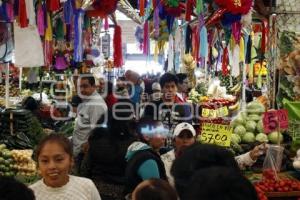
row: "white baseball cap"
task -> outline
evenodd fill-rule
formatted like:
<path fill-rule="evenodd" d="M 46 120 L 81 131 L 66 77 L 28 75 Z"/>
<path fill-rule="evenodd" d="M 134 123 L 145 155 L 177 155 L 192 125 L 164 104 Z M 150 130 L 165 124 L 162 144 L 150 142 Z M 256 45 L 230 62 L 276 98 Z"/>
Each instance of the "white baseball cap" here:
<path fill-rule="evenodd" d="M 161 91 L 161 87 L 159 83 L 158 82 L 154 82 L 152 85 L 152 90 L 154 90 Z"/>
<path fill-rule="evenodd" d="M 191 132 L 194 138 L 196 136 L 196 132 L 194 128 L 191 124 L 184 122 L 179 124 L 175 127 L 173 135 L 175 136 L 173 137 L 176 137 L 180 135 L 183 130 L 187 130 Z"/>

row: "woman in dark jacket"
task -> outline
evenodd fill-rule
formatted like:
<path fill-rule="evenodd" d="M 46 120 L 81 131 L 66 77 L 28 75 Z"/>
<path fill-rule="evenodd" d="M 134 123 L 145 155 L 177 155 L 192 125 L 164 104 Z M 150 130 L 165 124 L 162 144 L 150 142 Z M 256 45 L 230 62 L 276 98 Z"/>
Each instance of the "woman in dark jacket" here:
<path fill-rule="evenodd" d="M 107 127 L 99 127 L 94 129 L 89 139 L 89 148 L 87 156 L 87 163 L 86 161 L 87 172 L 86 176 L 92 179 L 100 192 L 102 200 L 123 200 L 124 198 L 123 192 L 125 181 L 125 170 L 126 166 L 125 155 L 128 147 L 136 138 L 134 132 L 135 128 L 134 113 L 128 111 L 128 105 L 124 104 L 116 105 L 117 110 L 127 109 L 125 110 L 129 112 L 121 112 L 109 110 Z"/>

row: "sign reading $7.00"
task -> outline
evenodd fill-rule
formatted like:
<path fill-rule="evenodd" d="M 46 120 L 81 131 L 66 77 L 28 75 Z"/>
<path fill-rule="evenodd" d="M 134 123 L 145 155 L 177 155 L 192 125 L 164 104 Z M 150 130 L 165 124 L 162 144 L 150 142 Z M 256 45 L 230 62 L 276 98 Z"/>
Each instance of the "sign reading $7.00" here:
<path fill-rule="evenodd" d="M 230 146 L 231 136 L 233 129 L 228 125 L 217 124 L 209 123 L 203 123 L 202 125 L 201 134 L 199 137 L 199 138 L 202 143 L 215 144 L 221 146 L 229 147 Z"/>

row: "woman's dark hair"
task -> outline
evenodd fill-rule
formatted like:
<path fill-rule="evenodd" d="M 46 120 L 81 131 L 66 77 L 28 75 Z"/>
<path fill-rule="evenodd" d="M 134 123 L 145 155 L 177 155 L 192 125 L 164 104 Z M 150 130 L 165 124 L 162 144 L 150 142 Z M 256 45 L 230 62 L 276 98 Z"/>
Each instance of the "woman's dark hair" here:
<path fill-rule="evenodd" d="M 178 73 L 179 74 L 176 74 L 177 79 L 178 77 L 178 83 L 181 84 L 182 84 L 185 79 L 187 79 L 187 74 L 183 73 Z"/>
<path fill-rule="evenodd" d="M 33 191 L 30 189 L 24 184 L 11 177 L 8 177 L 0 176 L 0 194 L 1 200 L 35 200 L 35 197 Z"/>
<path fill-rule="evenodd" d="M 39 103 L 32 97 L 30 96 L 26 98 L 22 103 L 22 107 L 25 109 L 32 111 L 36 111 L 38 109 L 39 105 Z"/>
<path fill-rule="evenodd" d="M 150 179 L 143 182 L 139 185 L 137 187 L 133 194 L 136 200 L 176 200 L 178 199 L 177 194 L 174 188 L 172 186 L 171 187 L 167 181 L 160 179 Z"/>
<path fill-rule="evenodd" d="M 212 167 L 199 170 L 193 175 L 189 184 L 184 193 L 180 199 L 183 200 L 199 200 L 197 199 L 206 200 L 258 200 L 257 194 L 255 189 L 251 182 L 238 171 L 228 167 Z"/>
<path fill-rule="evenodd" d="M 207 144 L 200 144 L 198 142 L 188 147 L 183 151 L 182 155 L 175 160 L 173 164 L 171 169 L 171 173 L 175 180 L 175 186 L 178 193 L 181 198 L 182 195 L 186 190 L 189 186 L 191 180 L 194 175 L 198 170 L 212 167 L 219 166 L 231 168 L 237 171 L 241 171 L 240 170 L 237 163 L 234 158 L 233 154 L 225 148 L 219 146 Z"/>
<path fill-rule="evenodd" d="M 68 155 L 72 158 L 73 156 L 73 150 L 72 145 L 69 139 L 64 136 L 65 135 L 55 133 L 46 136 L 41 140 L 35 150 L 34 155 L 34 159 L 37 163 L 38 159 L 38 158 L 45 145 L 48 143 L 56 143 L 60 145 Z"/>
<path fill-rule="evenodd" d="M 177 86 L 178 82 L 178 77 L 177 79 L 176 75 L 170 73 L 166 73 L 162 75 L 159 82 L 161 86 L 162 89 L 166 83 L 174 82 Z"/>

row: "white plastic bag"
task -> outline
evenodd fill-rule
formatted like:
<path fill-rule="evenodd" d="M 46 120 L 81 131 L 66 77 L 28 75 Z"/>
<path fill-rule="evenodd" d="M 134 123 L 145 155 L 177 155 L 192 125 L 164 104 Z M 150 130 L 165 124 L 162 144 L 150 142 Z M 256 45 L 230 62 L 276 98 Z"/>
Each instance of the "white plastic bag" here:
<path fill-rule="evenodd" d="M 44 66 L 44 59 L 42 43 L 36 26 L 29 26 L 25 28 L 21 28 L 16 24 L 18 23 L 14 23 L 14 29 L 15 51 L 15 65 L 18 67 L 37 67 Z"/>

